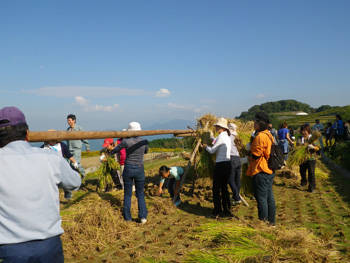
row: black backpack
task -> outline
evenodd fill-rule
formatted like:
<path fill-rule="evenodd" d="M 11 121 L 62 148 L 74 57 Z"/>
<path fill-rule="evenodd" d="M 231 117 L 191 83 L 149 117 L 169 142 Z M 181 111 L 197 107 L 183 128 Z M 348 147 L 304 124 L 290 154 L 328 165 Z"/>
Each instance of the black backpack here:
<path fill-rule="evenodd" d="M 285 164 L 284 155 L 282 151 L 279 147 L 279 146 L 274 144 L 271 138 L 266 134 L 268 136 L 272 143 L 271 147 L 271 151 L 270 156 L 268 160 L 268 167 L 273 170 L 278 170 L 282 168 Z"/>

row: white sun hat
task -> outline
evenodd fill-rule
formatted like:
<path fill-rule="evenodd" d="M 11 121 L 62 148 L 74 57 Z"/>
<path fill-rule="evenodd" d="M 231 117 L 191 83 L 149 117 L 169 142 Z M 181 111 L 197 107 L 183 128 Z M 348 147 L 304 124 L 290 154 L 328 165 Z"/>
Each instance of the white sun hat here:
<path fill-rule="evenodd" d="M 218 118 L 217 122 L 213 125 L 215 126 L 219 126 L 228 130 L 229 129 L 227 125 L 227 120 L 224 118 Z"/>
<path fill-rule="evenodd" d="M 129 125 L 128 129 L 126 130 L 131 131 L 140 131 L 141 129 L 140 123 L 136 122 L 131 122 Z"/>
<path fill-rule="evenodd" d="M 232 134 L 236 136 L 238 135 L 238 134 L 236 130 L 237 130 L 237 128 L 236 124 L 232 123 L 230 123 L 229 122 L 228 127 L 231 133 Z"/>

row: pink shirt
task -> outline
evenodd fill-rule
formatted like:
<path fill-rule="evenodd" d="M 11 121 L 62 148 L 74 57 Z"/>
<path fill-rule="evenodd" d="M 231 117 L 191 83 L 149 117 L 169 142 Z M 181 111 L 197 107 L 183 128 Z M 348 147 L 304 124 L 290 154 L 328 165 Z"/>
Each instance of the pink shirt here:
<path fill-rule="evenodd" d="M 120 165 L 124 165 L 125 164 L 126 152 L 125 148 L 123 148 L 118 154 L 118 161 Z M 121 143 L 120 142 L 124 139 L 121 139 L 121 138 L 117 140 L 117 145 Z"/>

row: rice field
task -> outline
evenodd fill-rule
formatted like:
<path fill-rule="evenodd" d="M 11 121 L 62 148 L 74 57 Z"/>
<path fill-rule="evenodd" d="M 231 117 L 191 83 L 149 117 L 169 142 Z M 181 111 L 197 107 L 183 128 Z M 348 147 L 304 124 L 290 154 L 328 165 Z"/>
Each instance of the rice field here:
<path fill-rule="evenodd" d="M 213 208 L 210 179 L 200 177 L 196 182 L 195 189 L 192 189 L 191 175 L 184 186 L 181 196 L 182 202 L 177 209 L 173 206 L 166 191 L 162 196 L 156 196 L 158 180 L 157 171 L 161 164 L 184 166 L 189 162 L 179 157 L 146 163 L 146 183 L 145 187 L 146 201 L 149 213 L 148 222 L 142 226 L 137 221 L 125 222 L 121 215 L 123 195 L 122 191 L 98 192 L 93 174 L 89 174 L 82 189 L 74 193 L 73 200 L 66 202 L 61 192 L 61 213 L 65 232 L 62 236 L 66 262 L 283 262 L 350 262 L 350 195 L 349 190 L 350 182 L 334 171 L 318 160 L 316 174 L 316 192 L 312 194 L 300 187 L 300 176 L 296 167 L 289 167 L 276 173 L 274 188 L 277 209 L 276 227 L 271 227 L 257 219 L 256 202 L 249 196 L 243 196 L 250 206 L 241 205 L 233 207 L 234 217 L 213 219 L 207 217 Z M 137 217 L 137 200 L 133 196 L 132 205 L 133 218 Z"/>

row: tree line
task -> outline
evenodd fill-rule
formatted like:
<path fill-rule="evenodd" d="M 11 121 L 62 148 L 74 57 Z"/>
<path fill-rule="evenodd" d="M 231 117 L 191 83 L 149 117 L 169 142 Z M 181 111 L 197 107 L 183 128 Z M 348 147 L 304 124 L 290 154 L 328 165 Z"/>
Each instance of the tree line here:
<path fill-rule="evenodd" d="M 308 113 L 315 113 L 327 110 L 332 108 L 331 106 L 327 105 L 323 105 L 318 108 L 313 108 L 309 105 L 305 103 L 299 102 L 295 100 L 279 100 L 281 101 L 271 102 L 267 102 L 260 105 L 255 105 L 250 108 L 246 111 L 242 112 L 240 116 L 237 118 L 247 120 L 252 120 L 256 114 L 260 111 L 263 111 L 267 113 L 287 112 L 294 111 L 300 111 Z"/>
<path fill-rule="evenodd" d="M 148 142 L 150 148 L 166 148 L 173 149 L 180 148 L 185 149 L 192 148 L 193 144 L 194 138 L 190 137 L 187 137 L 183 138 L 169 138 L 159 139 L 153 140 Z"/>

